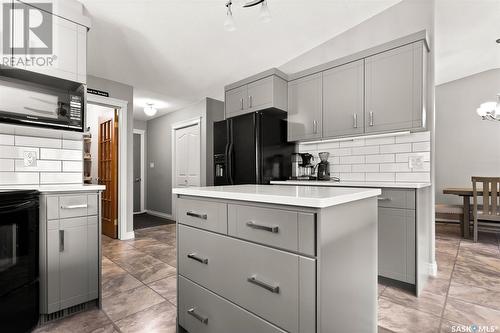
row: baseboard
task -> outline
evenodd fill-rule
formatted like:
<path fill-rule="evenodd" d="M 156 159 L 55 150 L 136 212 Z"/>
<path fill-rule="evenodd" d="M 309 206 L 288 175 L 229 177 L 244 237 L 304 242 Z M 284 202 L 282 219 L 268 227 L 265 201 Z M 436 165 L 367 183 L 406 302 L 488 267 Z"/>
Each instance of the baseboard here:
<path fill-rule="evenodd" d="M 135 234 L 134 231 L 129 231 L 131 232 L 125 232 L 120 239 L 121 240 L 126 240 L 133 239 L 135 238 Z"/>
<path fill-rule="evenodd" d="M 173 216 L 170 214 L 160 212 L 152 210 L 146 210 L 146 213 L 154 216 L 161 217 L 166 219 L 173 220 Z"/>
<path fill-rule="evenodd" d="M 428 272 L 430 276 L 435 277 L 437 276 L 438 267 L 437 266 L 437 262 L 435 261 L 432 263 L 428 263 Z"/>

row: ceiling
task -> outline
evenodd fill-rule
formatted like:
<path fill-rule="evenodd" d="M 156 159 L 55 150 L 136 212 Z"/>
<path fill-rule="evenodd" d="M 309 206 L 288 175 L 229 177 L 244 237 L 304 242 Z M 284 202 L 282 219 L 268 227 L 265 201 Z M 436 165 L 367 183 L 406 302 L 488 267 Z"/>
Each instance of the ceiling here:
<path fill-rule="evenodd" d="M 237 27 L 236 32 L 226 32 L 223 27 L 225 16 L 225 0 L 81 0 L 92 18 L 92 28 L 89 34 L 88 69 L 89 74 L 124 83 L 134 86 L 134 118 L 139 119 L 149 119 L 142 112 L 145 102 L 152 101 L 159 110 L 158 116 L 184 107 L 207 97 L 223 99 L 223 86 L 230 83 L 267 69 L 280 66 L 293 58 L 343 32 L 400 1 L 394 0 L 267 0 L 273 18 L 270 23 L 258 23 L 259 7 L 241 9 L 242 0 L 234 0 L 233 13 Z"/>
<path fill-rule="evenodd" d="M 500 36 L 500 0 L 437 0 L 435 16 L 436 42 L 436 85 L 491 69 L 500 67 L 500 45 L 495 42 Z"/>

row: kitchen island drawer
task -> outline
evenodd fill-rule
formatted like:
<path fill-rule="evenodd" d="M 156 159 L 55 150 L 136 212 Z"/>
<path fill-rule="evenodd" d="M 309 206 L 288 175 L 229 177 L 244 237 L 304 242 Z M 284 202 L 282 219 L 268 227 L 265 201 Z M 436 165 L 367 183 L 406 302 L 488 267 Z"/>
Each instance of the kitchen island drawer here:
<path fill-rule="evenodd" d="M 179 320 L 179 324 L 190 333 L 216 333 L 227 332 L 250 333 L 284 333 L 284 331 L 226 300 L 190 281 L 180 276 L 178 281 L 179 295 L 178 302 Z"/>
<path fill-rule="evenodd" d="M 379 207 L 392 208 L 411 209 L 415 209 L 415 189 L 393 189 L 395 188 L 387 189 L 382 189 L 382 194 L 378 198 L 378 203 Z"/>
<path fill-rule="evenodd" d="M 311 265 L 300 259 L 314 260 L 271 248 L 185 226 L 179 224 L 178 247 L 178 258 L 179 274 L 191 280 L 284 329 L 290 332 L 299 332 L 299 317 L 315 317 L 315 310 L 299 306 L 299 276 L 309 277 L 304 281 L 300 281 L 300 295 L 304 300 L 311 299 L 308 294 L 315 294 L 315 265 Z"/>
<path fill-rule="evenodd" d="M 47 220 L 69 218 L 86 216 L 89 215 L 97 215 L 98 207 L 98 198 L 97 194 L 84 194 L 80 195 L 71 195 L 49 196 L 47 198 Z"/>
<path fill-rule="evenodd" d="M 292 251 L 311 255 L 315 255 L 315 219 L 313 213 L 305 213 L 293 211 L 249 206 L 230 204 L 228 206 L 228 234 L 235 237 Z"/>
<path fill-rule="evenodd" d="M 198 200 L 187 198 L 180 198 L 177 202 L 177 219 L 179 223 L 188 225 L 220 233 L 227 234 L 227 204 L 218 202 Z"/>

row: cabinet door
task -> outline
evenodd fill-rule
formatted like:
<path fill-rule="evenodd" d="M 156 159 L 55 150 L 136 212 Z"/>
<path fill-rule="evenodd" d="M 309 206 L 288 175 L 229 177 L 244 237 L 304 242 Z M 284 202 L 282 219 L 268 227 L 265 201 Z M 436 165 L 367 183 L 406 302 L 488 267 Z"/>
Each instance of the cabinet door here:
<path fill-rule="evenodd" d="M 378 253 L 379 275 L 400 281 L 415 284 L 415 211 L 411 210 L 379 207 L 378 214 Z"/>
<path fill-rule="evenodd" d="M 77 73 L 78 77 L 77 81 L 82 83 L 86 83 L 87 79 L 87 28 L 78 24 L 77 29 L 77 50 L 78 54 Z"/>
<path fill-rule="evenodd" d="M 65 308 L 88 301 L 87 300 L 88 294 L 88 264 L 87 217 L 65 219 L 60 221 L 61 244 L 60 253 L 60 288 L 61 308 Z"/>
<path fill-rule="evenodd" d="M 289 82 L 288 89 L 288 141 L 304 140 L 321 138 L 322 120 L 322 74 L 318 73 Z"/>
<path fill-rule="evenodd" d="M 99 245 L 98 222 L 98 216 L 88 216 L 87 241 L 87 248 L 88 270 L 88 295 L 87 300 L 97 299 L 99 295 L 99 264 L 100 266 L 99 257 Z"/>
<path fill-rule="evenodd" d="M 248 84 L 248 106 L 251 111 L 257 111 L 263 109 L 268 108 L 273 106 L 273 77 L 271 76 Z"/>
<path fill-rule="evenodd" d="M 242 114 L 247 107 L 247 85 L 230 90 L 225 93 L 225 107 L 226 117 L 234 116 L 237 115 Z"/>
<path fill-rule="evenodd" d="M 423 100 L 423 79 L 424 75 L 423 56 L 423 42 L 417 42 L 372 56 L 365 59 L 365 132 L 376 132 L 409 129 L 422 126 Z"/>
<path fill-rule="evenodd" d="M 359 134 L 364 133 L 364 60 L 360 60 L 348 64 L 333 68 L 323 73 L 323 137 L 329 137 Z"/>
<path fill-rule="evenodd" d="M 60 251 L 59 244 L 60 240 L 59 231 L 59 220 L 48 221 L 47 226 L 46 259 L 45 268 L 46 276 L 41 278 L 42 283 L 45 282 L 46 288 L 45 294 L 46 296 L 46 303 L 42 307 L 42 313 L 51 313 L 61 309 L 60 304 Z"/>

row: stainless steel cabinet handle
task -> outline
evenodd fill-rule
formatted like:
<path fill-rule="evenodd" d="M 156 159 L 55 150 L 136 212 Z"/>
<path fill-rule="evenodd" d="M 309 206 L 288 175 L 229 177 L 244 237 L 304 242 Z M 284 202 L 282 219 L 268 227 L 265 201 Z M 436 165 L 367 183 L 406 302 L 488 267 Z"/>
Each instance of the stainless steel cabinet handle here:
<path fill-rule="evenodd" d="M 358 128 L 357 115 L 355 112 L 353 115 L 353 128 Z"/>
<path fill-rule="evenodd" d="M 388 197 L 377 197 L 377 200 L 380 201 L 392 201 L 392 199 Z"/>
<path fill-rule="evenodd" d="M 64 230 L 59 230 L 59 252 L 63 252 L 64 250 Z"/>
<path fill-rule="evenodd" d="M 241 98 L 241 110 L 245 109 L 244 108 L 244 100 L 245 99 Z"/>
<path fill-rule="evenodd" d="M 279 227 L 277 226 L 268 226 L 257 224 L 252 221 L 250 221 L 246 223 L 247 226 L 253 229 L 256 229 L 268 231 L 274 233 L 278 233 L 279 231 Z"/>
<path fill-rule="evenodd" d="M 316 134 L 317 134 L 317 121 L 315 120 L 313 120 L 313 133 Z"/>
<path fill-rule="evenodd" d="M 207 214 L 201 214 L 190 211 L 186 212 L 186 215 L 192 217 L 198 218 L 200 219 L 207 220 Z"/>
<path fill-rule="evenodd" d="M 208 317 L 201 315 L 195 312 L 196 310 L 196 308 L 191 308 L 189 309 L 188 309 L 187 313 L 192 316 L 198 320 L 202 323 L 204 324 L 208 324 Z"/>
<path fill-rule="evenodd" d="M 208 264 L 208 260 L 209 259 L 200 257 L 195 253 L 191 253 L 187 255 L 187 257 L 194 260 L 204 264 Z"/>
<path fill-rule="evenodd" d="M 258 286 L 263 288 L 273 293 L 279 293 L 279 286 L 274 286 L 262 281 L 258 280 L 255 274 L 252 276 L 247 278 L 247 281 Z"/>
<path fill-rule="evenodd" d="M 253 106 L 253 98 L 250 94 L 249 99 L 249 107 L 252 108 Z"/>
<path fill-rule="evenodd" d="M 86 204 L 82 204 L 78 205 L 73 205 L 61 206 L 61 209 L 73 209 L 86 208 L 89 206 Z"/>
<path fill-rule="evenodd" d="M 374 114 L 371 110 L 369 113 L 369 126 L 374 126 Z"/>

